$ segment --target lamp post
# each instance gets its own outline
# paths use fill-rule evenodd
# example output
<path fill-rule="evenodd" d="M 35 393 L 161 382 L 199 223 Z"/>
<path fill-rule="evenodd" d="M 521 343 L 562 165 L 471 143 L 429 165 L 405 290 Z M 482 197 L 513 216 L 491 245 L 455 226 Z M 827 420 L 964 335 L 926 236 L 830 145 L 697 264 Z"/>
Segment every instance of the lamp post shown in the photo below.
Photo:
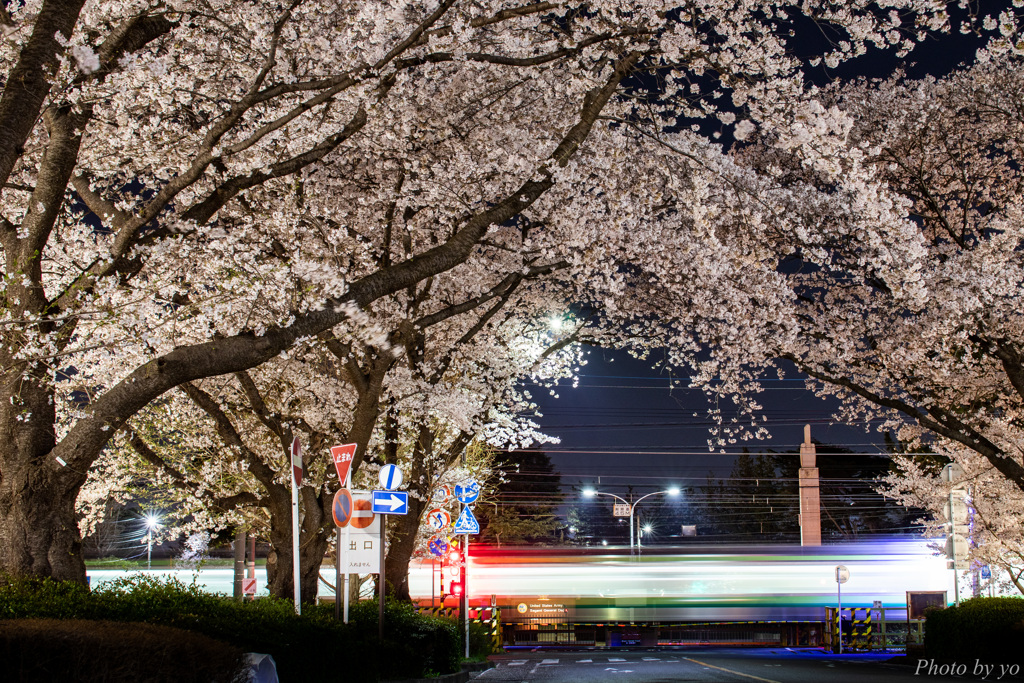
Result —
<path fill-rule="evenodd" d="M 604 495 L 612 497 L 618 500 L 629 507 L 630 547 L 631 558 L 633 556 L 634 542 L 634 515 L 636 507 L 645 499 L 655 495 L 667 494 L 668 495 L 678 495 L 680 491 L 679 487 L 674 487 L 664 490 L 652 492 L 641 497 L 634 502 L 630 502 L 615 494 L 598 491 L 590 487 L 583 489 L 583 496 L 590 497 L 597 495 Z"/>
<path fill-rule="evenodd" d="M 151 569 L 152 537 L 153 531 L 158 525 L 158 518 L 154 515 L 147 515 L 146 519 L 147 531 L 147 569 Z"/>

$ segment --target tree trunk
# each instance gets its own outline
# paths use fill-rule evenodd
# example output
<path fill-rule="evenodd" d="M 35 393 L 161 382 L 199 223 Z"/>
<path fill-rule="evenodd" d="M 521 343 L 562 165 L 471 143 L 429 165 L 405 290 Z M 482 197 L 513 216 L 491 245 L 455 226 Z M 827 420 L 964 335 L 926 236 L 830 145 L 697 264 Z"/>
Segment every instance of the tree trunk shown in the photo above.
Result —
<path fill-rule="evenodd" d="M 408 514 L 398 516 L 392 523 L 392 533 L 386 560 L 386 568 L 387 586 L 398 600 L 407 601 L 411 600 L 408 581 L 410 563 L 415 547 L 416 538 L 422 517 L 428 508 L 427 503 L 417 497 L 410 495 L 408 503 Z"/>
<path fill-rule="evenodd" d="M 293 553 L 290 496 L 286 504 L 282 501 L 276 501 L 270 505 L 270 538 L 271 550 L 267 563 L 267 574 L 268 588 L 271 595 L 290 600 L 294 598 L 293 575 Z M 306 514 L 300 529 L 300 544 L 299 549 L 301 602 L 307 604 L 315 603 L 318 590 L 320 569 L 330 541 L 332 529 L 326 529 L 318 522 L 322 517 L 316 510 L 311 514 Z M 300 499 L 300 506 L 305 501 Z"/>
<path fill-rule="evenodd" d="M 75 510 L 75 500 L 87 474 L 61 465 L 52 455 L 55 439 L 55 412 L 51 393 L 40 380 L 13 372 L 7 374 L 0 392 L 0 471 L 0 572 L 14 576 L 36 576 L 87 583 L 81 542 Z"/>

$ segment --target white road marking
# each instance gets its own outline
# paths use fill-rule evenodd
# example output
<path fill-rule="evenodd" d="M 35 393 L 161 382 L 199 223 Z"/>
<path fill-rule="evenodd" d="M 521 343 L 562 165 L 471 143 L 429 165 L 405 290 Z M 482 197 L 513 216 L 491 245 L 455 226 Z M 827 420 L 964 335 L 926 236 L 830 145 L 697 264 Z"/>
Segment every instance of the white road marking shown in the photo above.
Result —
<path fill-rule="evenodd" d="M 593 660 L 591 659 L 581 659 L 583 660 L 579 660 L 578 663 L 593 663 Z"/>
<path fill-rule="evenodd" d="M 643 657 L 642 660 L 645 661 L 660 661 L 660 658 L 647 657 Z"/>
<path fill-rule="evenodd" d="M 628 660 L 621 658 L 609 658 L 608 662 L 624 662 Z"/>
<path fill-rule="evenodd" d="M 528 660 L 515 660 L 507 662 L 507 666 L 520 666 L 526 664 Z"/>
<path fill-rule="evenodd" d="M 552 665 L 557 664 L 559 663 L 559 659 L 544 659 L 539 663 L 542 665 Z"/>

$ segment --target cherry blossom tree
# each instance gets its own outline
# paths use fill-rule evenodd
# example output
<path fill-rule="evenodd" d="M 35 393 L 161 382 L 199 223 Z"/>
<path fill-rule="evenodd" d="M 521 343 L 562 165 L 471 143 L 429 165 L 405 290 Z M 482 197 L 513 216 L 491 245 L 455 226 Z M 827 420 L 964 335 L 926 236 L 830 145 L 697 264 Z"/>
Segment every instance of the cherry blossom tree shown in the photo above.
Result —
<path fill-rule="evenodd" d="M 822 194 L 817 213 L 806 213 L 779 271 L 790 299 L 779 308 L 779 324 L 762 329 L 773 336 L 761 348 L 792 360 L 826 392 L 849 398 L 845 417 L 860 420 L 878 417 L 907 445 L 970 450 L 1023 491 L 1024 464 L 1020 426 L 1024 395 L 1024 351 L 1020 341 L 1023 322 L 1018 305 L 1024 277 L 1020 256 L 1024 149 L 1019 145 L 1024 123 L 1019 57 L 984 53 L 981 63 L 941 80 L 856 84 L 822 94 L 823 103 L 809 102 L 803 125 L 828 129 L 827 137 L 851 150 L 842 157 L 807 159 L 766 145 L 747 155 L 793 193 L 815 190 Z M 876 211 L 880 228 L 854 229 L 868 211 Z M 847 194 L 845 216 L 835 200 Z"/>
<path fill-rule="evenodd" d="M 711 0 L 686 7 L 646 0 L 570 4 L 521 0 L 444 0 L 406 3 L 203 0 L 28 0 L 4 5 L 0 110 L 0 237 L 5 263 L 0 425 L 5 444 L 0 462 L 0 570 L 85 581 L 73 502 L 105 445 L 130 417 L 177 385 L 256 368 L 299 342 L 340 326 L 358 327 L 373 319 L 372 304 L 476 259 L 460 276 L 472 281 L 497 251 L 551 255 L 564 251 L 578 270 L 601 270 L 604 249 L 616 244 L 650 254 L 661 238 L 633 221 L 641 212 L 608 213 L 609 205 L 630 209 L 620 192 L 630 184 L 626 167 L 657 145 L 640 143 L 622 122 L 648 117 L 653 131 L 679 116 L 705 116 L 729 90 L 735 103 L 781 102 L 801 91 L 800 64 L 785 51 L 788 24 L 801 16 L 833 26 L 839 39 L 826 57 L 831 64 L 874 45 L 905 50 L 916 36 L 945 24 L 946 14 L 931 0 L 777 3 Z M 644 78 L 659 82 L 659 106 L 645 95 Z M 717 145 L 692 141 L 699 156 L 719 154 Z M 618 270 L 603 263 L 609 283 L 619 282 Z"/>
<path fill-rule="evenodd" d="M 910 455 L 898 455 L 894 459 L 899 470 L 885 477 L 881 491 L 906 506 L 928 511 L 930 516 L 922 519 L 926 535 L 933 537 L 948 537 L 950 530 L 947 517 L 948 502 L 952 493 L 957 499 L 966 496 L 965 502 L 969 507 L 968 523 L 960 532 L 967 540 L 968 555 L 974 566 L 987 565 L 997 569 L 993 576 L 1006 587 L 1024 594 L 1024 543 L 1020 532 L 1024 522 L 1024 493 L 975 452 L 952 443 L 942 451 L 962 466 L 964 474 L 960 482 L 944 483 L 936 470 Z M 939 541 L 935 550 L 943 550 Z"/>
<path fill-rule="evenodd" d="M 754 105 L 732 164 L 708 165 L 722 181 L 709 192 L 709 205 L 717 208 L 711 233 L 731 255 L 734 271 L 722 280 L 720 299 L 696 312 L 688 289 L 668 290 L 661 333 L 690 343 L 685 331 L 698 329 L 712 356 L 700 363 L 701 381 L 716 380 L 717 392 L 734 396 L 753 419 L 748 425 L 723 424 L 713 446 L 726 445 L 757 428 L 757 376 L 780 357 L 790 360 L 810 377 L 810 387 L 844 399 L 839 420 L 877 422 L 913 451 L 930 451 L 961 464 L 968 473 L 977 536 L 971 549 L 978 560 L 1002 567 L 1018 585 L 1021 570 L 1019 500 L 1024 484 L 1022 363 L 1020 299 L 1024 284 L 1021 256 L 1024 83 L 1013 19 L 1005 15 L 998 26 L 1002 34 L 978 55 L 977 63 L 941 79 L 862 82 L 807 92 L 787 110 L 771 117 Z M 889 478 L 883 490 L 900 501 L 939 513 L 947 492 L 917 460 L 898 458 L 902 473 Z"/>
<path fill-rule="evenodd" d="M 572 334 L 541 347 L 529 329 L 545 325 L 550 299 L 528 290 L 514 298 L 515 284 L 558 270 L 542 266 L 458 305 L 428 306 L 422 291 L 414 309 L 437 308 L 433 313 L 397 322 L 394 330 L 375 345 L 365 340 L 331 337 L 291 349 L 288 359 L 275 359 L 255 369 L 181 386 L 176 400 L 155 403 L 129 421 L 120 451 L 111 449 L 102 461 L 102 485 L 93 487 L 105 500 L 110 488 L 151 499 L 166 488 L 174 490 L 162 496 L 176 512 L 180 532 L 240 525 L 264 534 L 270 540 L 274 561 L 267 564 L 271 593 L 283 596 L 291 593 L 291 505 L 288 475 L 289 445 L 296 435 L 306 444 L 306 471 L 301 491 L 300 556 L 302 595 L 315 597 L 320 566 L 333 534 L 331 503 L 339 484 L 327 450 L 332 444 L 355 441 L 372 462 L 368 476 L 359 475 L 364 460 L 356 460 L 352 480 L 367 485 L 383 462 L 398 462 L 409 475 L 410 511 L 394 525 L 388 565 L 395 586 L 402 587 L 427 499 L 473 440 L 486 438 L 498 445 L 522 446 L 545 439 L 529 421 L 515 415 L 531 408 L 512 388 L 519 376 L 573 340 Z M 139 484 L 138 474 L 154 467 L 154 477 Z M 525 303 L 538 301 L 543 309 L 531 312 Z M 549 376 L 565 363 L 548 363 Z M 388 413 L 384 426 L 377 423 L 382 411 Z M 511 312 L 533 323 L 508 318 Z"/>

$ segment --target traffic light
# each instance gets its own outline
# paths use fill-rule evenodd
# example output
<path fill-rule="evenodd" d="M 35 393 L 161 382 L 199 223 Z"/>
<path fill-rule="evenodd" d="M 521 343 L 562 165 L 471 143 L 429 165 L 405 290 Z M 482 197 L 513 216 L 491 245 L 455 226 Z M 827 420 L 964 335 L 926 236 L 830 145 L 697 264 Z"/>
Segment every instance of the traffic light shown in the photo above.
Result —
<path fill-rule="evenodd" d="M 463 588 L 464 584 L 460 581 L 452 581 L 449 588 L 449 594 L 457 598 L 461 598 L 463 594 Z"/>

